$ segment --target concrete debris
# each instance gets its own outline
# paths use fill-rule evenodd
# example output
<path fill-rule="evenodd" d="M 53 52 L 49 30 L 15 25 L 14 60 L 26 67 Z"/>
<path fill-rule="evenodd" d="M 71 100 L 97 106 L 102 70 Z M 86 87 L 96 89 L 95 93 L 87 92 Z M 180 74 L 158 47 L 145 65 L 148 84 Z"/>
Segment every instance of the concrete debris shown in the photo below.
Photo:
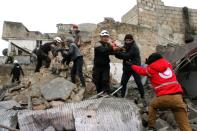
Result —
<path fill-rule="evenodd" d="M 83 97 L 84 99 L 85 88 L 81 88 L 81 90 L 80 88 L 77 94 L 76 94 L 73 92 L 72 92 L 70 97 L 71 99 L 72 100 L 76 102 L 82 101 Z"/>
<path fill-rule="evenodd" d="M 11 101 L 1 101 L 0 104 L 0 111 L 3 111 L 10 110 L 14 107 L 21 107 L 20 104 L 13 100 L 9 100 Z"/>
<path fill-rule="evenodd" d="M 68 81 L 63 78 L 56 78 L 45 85 L 44 84 L 42 89 L 41 87 L 41 92 L 45 99 L 49 101 L 54 100 L 67 100 L 69 97 L 72 91 L 76 86 L 76 85 Z"/>
<path fill-rule="evenodd" d="M 70 82 L 70 66 L 61 65 L 62 54 L 58 53 L 57 57 L 51 57 L 52 59 L 51 65 L 49 69 L 42 67 L 39 73 L 34 73 L 35 65 L 22 65 L 25 72 L 25 77 L 21 79 L 21 83 L 19 85 L 15 84 L 10 84 L 11 80 L 9 76 L 11 65 L 0 65 L 0 68 L 5 70 L 0 70 L 0 101 L 0 124 L 10 127 L 16 128 L 17 122 L 21 131 L 57 131 L 65 130 L 88 131 L 104 131 L 108 130 L 121 131 L 138 131 L 147 130 L 148 112 L 147 114 L 148 108 L 143 106 L 143 101 L 140 97 L 135 83 L 132 77 L 129 81 L 126 98 L 115 99 L 120 96 L 120 91 L 116 92 L 113 96 L 107 96 L 111 98 L 102 98 L 98 99 L 98 96 L 91 100 L 86 100 L 96 94 L 96 88 L 92 81 L 92 63 L 94 51 L 94 43 L 99 37 L 98 33 L 102 29 L 107 29 L 110 33 L 111 38 L 120 44 L 126 33 L 133 32 L 136 41 L 139 45 L 142 54 L 142 60 L 155 50 L 155 43 L 162 43 L 161 39 L 155 39 L 155 33 L 150 31 L 147 27 L 139 27 L 129 24 L 116 22 L 111 18 L 105 18 L 104 22 L 99 23 L 89 35 L 82 35 L 83 42 L 80 49 L 84 56 L 84 67 L 83 71 L 86 83 L 86 88 L 80 87 L 80 81 L 75 84 Z M 170 50 L 166 51 L 166 47 L 161 45 L 161 48 L 165 50 L 165 51 L 157 49 L 157 51 L 163 53 L 166 58 L 172 63 L 177 74 L 177 77 L 183 86 L 186 93 L 186 99 L 189 99 L 188 106 L 190 122 L 193 130 L 197 130 L 197 97 L 196 79 L 197 48 L 196 39 L 192 42 L 183 46 L 168 44 Z M 171 111 L 158 111 L 158 117 L 156 127 L 159 131 L 179 131 Z M 122 61 L 118 60 L 114 57 L 110 56 L 110 67 L 111 80 L 110 78 L 111 91 L 115 91 L 120 85 L 122 70 Z M 145 89 L 145 99 L 148 104 L 154 96 L 153 91 L 146 77 L 142 77 L 143 84 Z M 164 26 L 159 27 L 158 33 L 166 36 L 171 36 L 171 32 L 175 40 L 181 36 L 172 32 L 173 31 L 171 27 L 163 25 Z M 15 57 L 19 60 L 26 62 L 26 58 L 21 58 Z M 5 130 L 0 128 L 0 131 Z M 25 109 L 32 109 L 30 110 L 23 110 Z"/>
<path fill-rule="evenodd" d="M 50 104 L 52 107 L 56 107 L 66 104 L 64 102 L 60 101 L 51 101 Z"/>

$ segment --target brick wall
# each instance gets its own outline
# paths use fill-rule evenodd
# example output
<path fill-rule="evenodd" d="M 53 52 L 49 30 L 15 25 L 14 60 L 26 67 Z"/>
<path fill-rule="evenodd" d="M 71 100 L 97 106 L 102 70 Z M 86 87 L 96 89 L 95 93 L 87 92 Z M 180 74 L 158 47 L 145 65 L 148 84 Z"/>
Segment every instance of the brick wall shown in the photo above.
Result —
<path fill-rule="evenodd" d="M 136 8 L 133 8 L 122 17 L 122 22 L 128 23 L 130 24 L 134 24 L 131 16 L 135 16 L 135 12 L 137 16 L 133 19 L 139 22 L 135 25 L 151 28 L 157 32 L 157 34 L 155 44 L 160 45 L 164 45 L 164 46 L 170 43 L 181 45 L 184 44 L 184 37 L 185 27 L 184 23 L 183 18 L 182 8 L 178 7 L 172 7 L 163 5 L 165 4 L 160 0 L 137 0 L 137 3 Z M 189 19 L 192 32 L 195 36 L 197 33 L 197 9 L 189 9 Z M 134 19 L 138 18 L 138 20 Z"/>
<path fill-rule="evenodd" d="M 137 5 L 135 6 L 124 15 L 121 17 L 123 18 L 121 18 L 124 23 L 128 23 L 136 25 L 138 24 L 138 9 Z"/>

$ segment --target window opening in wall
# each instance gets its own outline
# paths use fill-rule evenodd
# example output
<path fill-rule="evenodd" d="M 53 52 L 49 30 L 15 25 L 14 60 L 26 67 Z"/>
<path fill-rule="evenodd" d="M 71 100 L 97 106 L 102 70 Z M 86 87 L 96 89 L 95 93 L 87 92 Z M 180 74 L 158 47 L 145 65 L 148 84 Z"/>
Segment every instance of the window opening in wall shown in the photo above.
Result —
<path fill-rule="evenodd" d="M 36 40 L 36 47 L 40 47 L 41 44 L 42 46 L 42 40 Z"/>

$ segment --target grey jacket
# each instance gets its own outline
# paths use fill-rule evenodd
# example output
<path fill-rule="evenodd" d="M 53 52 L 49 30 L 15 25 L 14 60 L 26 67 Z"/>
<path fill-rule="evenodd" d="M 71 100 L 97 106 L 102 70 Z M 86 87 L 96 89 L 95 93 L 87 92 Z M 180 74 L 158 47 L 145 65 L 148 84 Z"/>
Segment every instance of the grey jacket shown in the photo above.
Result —
<path fill-rule="evenodd" d="M 81 56 L 83 56 L 80 51 L 76 44 L 75 43 L 71 43 L 67 46 L 69 46 L 69 49 L 67 54 L 66 55 L 70 56 L 71 60 L 74 60 L 72 61 L 77 60 L 75 59 Z"/>

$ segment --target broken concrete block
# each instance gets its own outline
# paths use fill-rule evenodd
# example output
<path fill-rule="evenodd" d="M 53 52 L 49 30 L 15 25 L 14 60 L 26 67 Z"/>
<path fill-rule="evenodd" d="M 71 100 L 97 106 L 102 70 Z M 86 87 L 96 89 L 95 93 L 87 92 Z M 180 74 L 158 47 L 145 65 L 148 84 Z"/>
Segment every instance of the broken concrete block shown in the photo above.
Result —
<path fill-rule="evenodd" d="M 49 103 L 51 104 L 50 105 L 53 107 L 55 107 L 60 106 L 66 104 L 64 102 L 60 101 L 53 101 Z"/>
<path fill-rule="evenodd" d="M 33 110 L 42 110 L 46 109 L 46 106 L 44 104 L 40 104 L 40 105 L 33 106 Z"/>
<path fill-rule="evenodd" d="M 0 104 L 0 111 L 2 111 L 5 110 L 3 111 L 8 110 L 15 106 L 16 107 L 20 107 L 20 104 L 13 100 L 8 100 L 10 101 L 1 101 Z"/>
<path fill-rule="evenodd" d="M 95 84 L 91 82 L 87 82 L 86 85 L 86 92 L 90 92 L 91 93 L 95 91 L 96 89 L 96 88 Z"/>
<path fill-rule="evenodd" d="M 34 84 L 31 88 L 30 94 L 32 98 L 37 98 L 41 96 L 40 85 Z"/>
<path fill-rule="evenodd" d="M 73 92 L 71 96 L 72 101 L 78 102 L 82 100 L 84 98 L 85 88 L 81 88 L 77 94 L 73 94 Z"/>
<path fill-rule="evenodd" d="M 156 120 L 156 129 L 164 129 L 162 128 L 166 129 L 169 128 L 169 124 L 165 121 L 159 118 L 159 119 Z"/>
<path fill-rule="evenodd" d="M 19 94 L 21 95 L 14 96 L 13 99 L 19 103 L 19 104 L 26 105 L 28 104 L 28 97 L 24 94 Z"/>
<path fill-rule="evenodd" d="M 43 86 L 41 90 L 41 92 L 45 99 L 49 101 L 54 100 L 59 100 L 57 99 L 66 100 L 68 99 L 70 95 L 72 90 L 76 87 L 76 85 L 68 81 L 63 78 L 57 78 L 55 79 L 54 79 L 48 83 L 44 85 Z"/>

